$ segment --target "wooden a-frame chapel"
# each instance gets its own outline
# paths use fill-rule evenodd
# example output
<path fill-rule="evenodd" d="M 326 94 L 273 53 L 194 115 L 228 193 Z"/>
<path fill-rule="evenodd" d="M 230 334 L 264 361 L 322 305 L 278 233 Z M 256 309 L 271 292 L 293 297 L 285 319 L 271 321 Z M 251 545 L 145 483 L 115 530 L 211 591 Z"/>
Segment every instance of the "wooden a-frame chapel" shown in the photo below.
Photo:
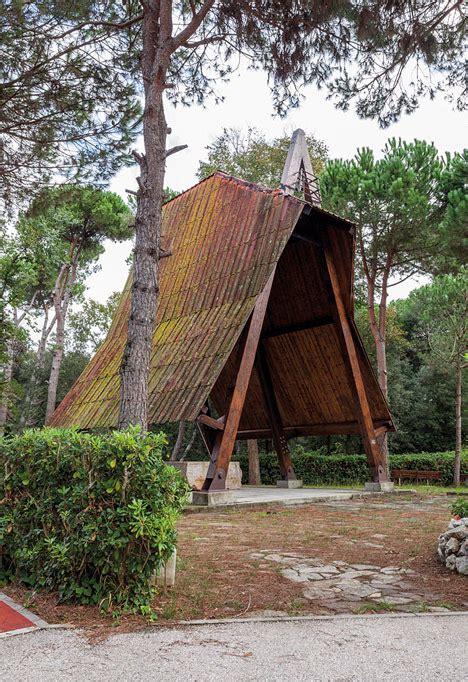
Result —
<path fill-rule="evenodd" d="M 210 492 L 223 490 L 236 439 L 272 438 L 285 485 L 296 480 L 287 438 L 308 435 L 361 434 L 370 470 L 370 479 L 377 484 L 387 481 L 387 469 L 379 445 L 380 436 L 395 427 L 353 320 L 355 225 L 321 208 L 318 184 L 311 167 L 303 130 L 297 130 L 293 136 L 279 190 L 270 190 L 217 171 L 164 205 L 162 242 L 169 255 L 160 261 L 160 293 L 152 351 L 148 414 L 151 425 L 180 420 L 197 420 L 211 459 L 203 489 Z M 119 367 L 125 343 L 132 278 L 130 274 L 107 338 L 54 413 L 51 425 L 86 428 L 117 426 L 119 403 Z M 302 189 L 304 201 L 293 195 Z"/>

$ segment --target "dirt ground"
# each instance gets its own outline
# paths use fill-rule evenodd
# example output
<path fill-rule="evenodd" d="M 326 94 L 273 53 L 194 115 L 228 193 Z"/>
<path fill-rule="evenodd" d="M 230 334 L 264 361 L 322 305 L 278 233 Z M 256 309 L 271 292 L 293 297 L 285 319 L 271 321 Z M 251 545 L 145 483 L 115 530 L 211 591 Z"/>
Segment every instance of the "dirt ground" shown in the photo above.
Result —
<path fill-rule="evenodd" d="M 178 565 L 176 587 L 160 592 L 153 605 L 158 615 L 157 623 L 167 625 L 176 620 L 249 616 L 273 612 L 297 615 L 330 613 L 344 610 L 331 607 L 329 601 L 304 597 L 304 584 L 285 577 L 281 557 L 297 557 L 285 561 L 308 562 L 325 567 L 333 562 L 347 567 L 365 565 L 377 570 L 400 571 L 404 574 L 404 595 L 414 594 L 410 604 L 385 604 L 385 598 L 368 601 L 356 598 L 345 605 L 347 612 L 363 613 L 392 610 L 468 609 L 468 578 L 448 571 L 436 558 L 437 536 L 446 529 L 450 516 L 451 499 L 446 496 L 401 495 L 294 507 L 277 507 L 204 512 L 184 515 L 179 522 Z M 68 623 L 95 629 L 133 630 L 148 624 L 141 616 L 124 617 L 115 622 L 111 616 L 101 615 L 96 608 L 58 604 L 56 594 L 32 594 L 21 587 L 5 586 L 4 591 L 50 623 Z"/>

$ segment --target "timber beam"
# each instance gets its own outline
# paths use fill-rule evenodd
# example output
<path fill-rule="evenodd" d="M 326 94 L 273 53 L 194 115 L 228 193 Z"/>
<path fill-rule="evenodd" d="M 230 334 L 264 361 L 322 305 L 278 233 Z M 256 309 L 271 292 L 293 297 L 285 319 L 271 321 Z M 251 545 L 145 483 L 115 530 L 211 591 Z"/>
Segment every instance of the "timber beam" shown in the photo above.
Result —
<path fill-rule="evenodd" d="M 319 259 L 328 291 L 343 354 L 352 392 L 354 396 L 357 415 L 364 447 L 373 479 L 378 482 L 388 482 L 387 466 L 378 443 L 358 356 L 352 329 L 344 302 L 327 228 L 322 233 L 323 251 L 319 251 Z"/>
<path fill-rule="evenodd" d="M 295 240 L 302 241 L 317 247 L 320 248 L 322 244 L 318 240 L 307 234 L 302 234 L 298 232 L 293 232 L 291 238 Z"/>
<path fill-rule="evenodd" d="M 348 422 L 302 425 L 283 426 L 283 429 L 288 438 L 304 436 L 352 435 L 361 435 L 361 425 L 357 422 Z M 238 432 L 238 440 L 272 438 L 272 432 L 270 428 L 260 428 L 258 429 L 243 430 Z M 395 431 L 394 426 L 388 422 L 380 421 L 374 421 L 374 427 L 376 436 L 380 436 L 389 431 Z"/>
<path fill-rule="evenodd" d="M 229 402 L 229 406 L 224 419 L 224 429 L 216 431 L 216 435 L 211 446 L 211 461 L 203 489 L 212 492 L 225 490 L 228 469 L 237 436 L 241 416 L 255 360 L 256 354 L 275 273 L 274 268 L 266 285 L 257 298 L 254 309 L 245 329 L 244 340 L 240 349 L 241 353 L 235 382 Z M 209 426 L 199 422 L 201 427 L 214 433 L 213 424 Z"/>
<path fill-rule="evenodd" d="M 286 335 L 319 327 L 329 325 L 334 323 L 333 316 L 322 316 L 309 321 L 280 327 L 263 332 L 261 338 L 263 340 L 279 336 Z"/>
<path fill-rule="evenodd" d="M 294 470 L 280 413 L 269 368 L 264 345 L 260 342 L 257 352 L 256 363 L 268 416 L 272 436 L 276 452 L 277 452 L 282 479 L 288 481 L 296 480 L 296 475 Z"/>
<path fill-rule="evenodd" d="M 215 430 L 224 430 L 224 424 L 225 418 L 224 416 L 218 419 L 216 419 L 207 414 L 203 413 L 198 416 L 198 422 L 208 427 Z"/>

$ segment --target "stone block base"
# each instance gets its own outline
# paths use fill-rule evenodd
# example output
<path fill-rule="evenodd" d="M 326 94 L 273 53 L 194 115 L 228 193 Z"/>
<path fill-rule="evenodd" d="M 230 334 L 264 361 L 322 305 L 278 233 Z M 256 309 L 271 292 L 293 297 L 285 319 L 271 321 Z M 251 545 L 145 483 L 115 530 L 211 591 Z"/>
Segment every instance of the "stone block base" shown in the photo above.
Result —
<path fill-rule="evenodd" d="M 177 550 L 175 549 L 172 555 L 168 561 L 161 568 L 156 578 L 156 582 L 158 586 L 167 587 L 171 587 L 175 585 L 176 569 L 176 564 Z"/>
<path fill-rule="evenodd" d="M 277 487 L 281 488 L 294 489 L 302 488 L 303 486 L 303 481 L 299 479 L 285 479 L 287 480 L 282 479 L 277 481 Z"/>
<path fill-rule="evenodd" d="M 365 486 L 365 490 L 369 492 L 394 492 L 394 483 L 389 481 L 384 481 L 380 482 L 374 481 L 366 482 Z"/>
<path fill-rule="evenodd" d="M 201 490 L 207 474 L 209 463 L 208 461 L 185 461 L 181 462 L 170 462 L 170 464 L 179 470 L 189 485 L 194 490 Z M 241 488 L 242 473 L 239 462 L 230 462 L 228 470 L 228 474 L 225 487 L 229 490 L 235 490 Z"/>
<path fill-rule="evenodd" d="M 234 503 L 234 492 L 227 490 L 214 492 L 204 491 L 193 491 L 192 496 L 192 505 L 205 506 L 211 507 L 220 506 Z"/>

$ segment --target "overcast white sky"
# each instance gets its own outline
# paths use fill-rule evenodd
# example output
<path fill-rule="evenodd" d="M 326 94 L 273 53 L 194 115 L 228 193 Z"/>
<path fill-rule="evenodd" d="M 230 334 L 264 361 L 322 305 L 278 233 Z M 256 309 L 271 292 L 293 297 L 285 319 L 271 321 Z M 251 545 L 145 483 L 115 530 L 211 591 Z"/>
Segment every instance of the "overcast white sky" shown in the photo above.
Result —
<path fill-rule="evenodd" d="M 433 101 L 425 101 L 415 114 L 402 117 L 400 121 L 382 131 L 374 121 L 359 119 L 353 111 L 339 112 L 326 97 L 326 93 L 311 86 L 304 90 L 305 100 L 299 108 L 290 112 L 284 120 L 274 116 L 270 93 L 265 73 L 242 70 L 235 74 L 230 82 L 219 89 L 225 99 L 221 105 L 208 100 L 206 106 L 176 107 L 168 105 L 166 117 L 173 132 L 169 139 L 169 145 L 188 144 L 189 148 L 167 159 L 166 185 L 176 190 L 184 190 L 195 183 L 199 159 L 207 158 L 205 148 L 227 127 L 245 128 L 253 126 L 261 130 L 270 138 L 300 127 L 328 144 L 330 157 L 351 158 L 358 147 L 368 146 L 378 154 L 388 138 L 393 136 L 408 140 L 416 138 L 432 141 L 441 152 L 461 150 L 466 144 L 466 115 L 452 110 L 450 104 L 441 98 Z M 88 296 L 104 302 L 111 293 L 123 289 L 128 269 L 125 261 L 131 248 L 130 243 L 122 244 L 108 244 L 100 263 L 102 268 L 88 280 Z M 124 169 L 115 176 L 109 188 L 126 198 L 125 188 L 136 189 L 136 167 Z M 392 298 L 404 297 L 418 282 L 409 281 L 392 289 Z"/>

